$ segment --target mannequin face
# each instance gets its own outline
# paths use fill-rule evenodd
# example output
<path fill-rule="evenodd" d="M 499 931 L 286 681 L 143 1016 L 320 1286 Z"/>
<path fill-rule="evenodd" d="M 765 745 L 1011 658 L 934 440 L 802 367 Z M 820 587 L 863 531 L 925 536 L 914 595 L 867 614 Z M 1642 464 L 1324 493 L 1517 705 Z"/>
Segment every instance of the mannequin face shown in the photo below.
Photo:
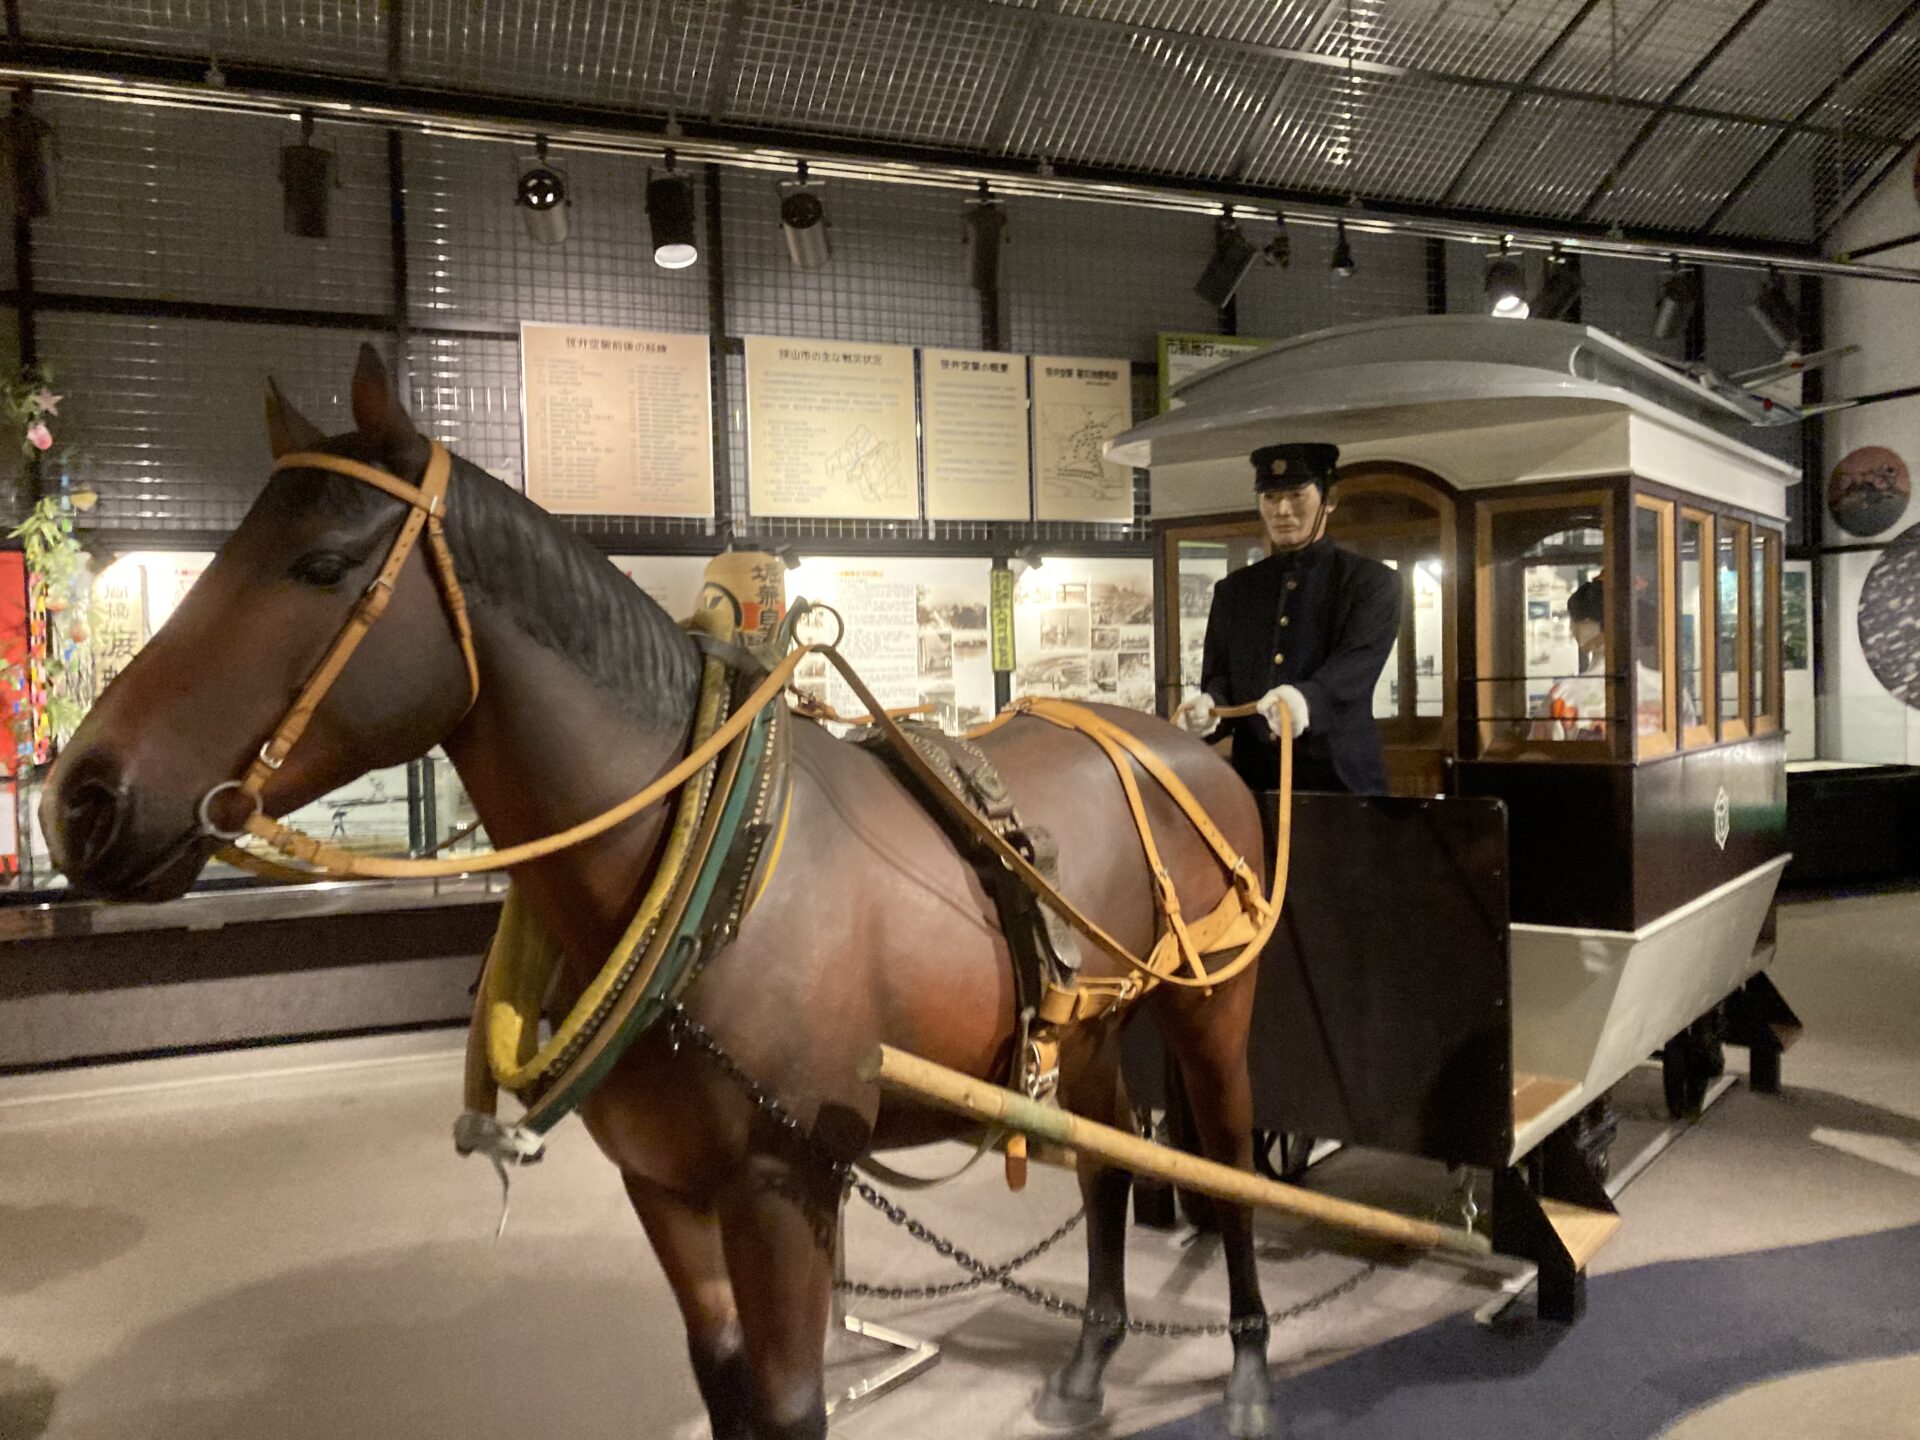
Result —
<path fill-rule="evenodd" d="M 1326 500 L 1317 485 L 1305 484 L 1282 489 L 1259 492 L 1259 509 L 1271 547 L 1277 552 L 1297 549 L 1311 542 L 1321 531 L 1324 518 L 1330 517 L 1335 507 L 1333 502 Z"/>
<path fill-rule="evenodd" d="M 1582 656 L 1589 658 L 1597 654 L 1602 644 L 1604 632 L 1601 625 L 1591 620 L 1573 620 L 1571 624 L 1571 629 Z"/>

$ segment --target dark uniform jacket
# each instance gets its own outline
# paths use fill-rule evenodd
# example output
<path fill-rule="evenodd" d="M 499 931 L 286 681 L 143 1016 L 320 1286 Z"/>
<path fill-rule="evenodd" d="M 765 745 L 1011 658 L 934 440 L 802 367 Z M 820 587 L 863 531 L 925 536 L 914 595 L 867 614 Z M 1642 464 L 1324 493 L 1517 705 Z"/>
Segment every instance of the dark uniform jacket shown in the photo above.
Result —
<path fill-rule="evenodd" d="M 1282 552 L 1228 575 L 1214 590 L 1204 645 L 1201 687 L 1220 705 L 1256 701 L 1277 685 L 1293 684 L 1308 701 L 1310 727 L 1295 743 L 1295 758 L 1307 776 L 1332 773 L 1352 793 L 1383 793 L 1389 788 L 1382 747 L 1372 713 L 1373 690 L 1399 631 L 1401 584 L 1392 569 L 1322 539 L 1298 551 Z M 1231 728 L 1233 764 L 1252 789 L 1272 789 L 1278 784 L 1278 747 L 1264 718 L 1255 715 L 1222 723 Z"/>

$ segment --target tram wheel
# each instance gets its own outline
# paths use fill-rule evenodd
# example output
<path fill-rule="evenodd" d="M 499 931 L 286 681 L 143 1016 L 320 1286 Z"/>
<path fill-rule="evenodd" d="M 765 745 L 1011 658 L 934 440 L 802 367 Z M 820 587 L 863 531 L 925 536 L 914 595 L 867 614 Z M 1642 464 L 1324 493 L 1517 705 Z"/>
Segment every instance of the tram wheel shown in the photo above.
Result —
<path fill-rule="evenodd" d="M 1610 1173 L 1611 1152 L 1618 1130 L 1618 1112 L 1612 1101 L 1612 1092 L 1608 1091 L 1595 1101 L 1578 1112 L 1568 1123 L 1568 1136 L 1574 1148 L 1597 1183 L 1604 1187 Z"/>

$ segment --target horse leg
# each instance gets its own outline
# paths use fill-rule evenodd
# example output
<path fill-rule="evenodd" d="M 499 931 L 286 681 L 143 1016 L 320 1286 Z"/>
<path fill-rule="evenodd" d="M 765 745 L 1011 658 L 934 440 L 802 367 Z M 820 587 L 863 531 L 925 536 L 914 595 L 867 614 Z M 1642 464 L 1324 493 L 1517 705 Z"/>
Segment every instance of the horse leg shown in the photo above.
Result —
<path fill-rule="evenodd" d="M 1087 1313 L 1073 1357 L 1048 1382 L 1035 1407 L 1035 1418 L 1045 1425 L 1075 1427 L 1095 1421 L 1103 1410 L 1103 1373 L 1125 1337 L 1126 1303 L 1124 1276 L 1127 1205 L 1133 1177 L 1126 1171 L 1099 1163 L 1082 1154 L 1076 1168 L 1086 1214 L 1088 1269 Z M 1118 1072 L 1116 1040 L 1110 1035 L 1102 1041 L 1100 1053 L 1081 1071 L 1078 1084 L 1063 1081 L 1060 1100 L 1067 1111 L 1110 1125 L 1126 1127 L 1128 1106 Z"/>
<path fill-rule="evenodd" d="M 682 1312 L 694 1376 L 711 1421 L 712 1440 L 752 1440 L 750 1374 L 745 1343 L 725 1262 L 718 1217 L 631 1173 L 623 1175 L 629 1199 L 653 1246 Z"/>
<path fill-rule="evenodd" d="M 723 1191 L 720 1207 L 721 1236 L 748 1357 L 753 1440 L 823 1440 L 827 1427 L 824 1393 L 824 1352 L 834 1278 L 835 1227 L 841 1195 L 835 1178 L 820 1165 L 803 1159 L 793 1164 L 762 1154 L 751 1156 L 741 1178 Z"/>
<path fill-rule="evenodd" d="M 1202 1152 L 1207 1158 L 1245 1170 L 1252 1166 L 1252 1097 L 1245 1056 L 1245 1026 L 1232 1023 L 1232 1008 L 1246 1009 L 1246 1001 L 1231 993 L 1214 995 L 1201 1008 L 1162 1014 L 1184 1079 Z M 1253 1440 L 1270 1435 L 1276 1418 L 1267 1358 L 1268 1324 L 1258 1276 L 1249 1208 L 1215 1201 L 1230 1283 L 1230 1317 L 1238 1327 L 1233 1334 L 1234 1359 L 1226 1394 L 1226 1427 L 1234 1440 Z"/>

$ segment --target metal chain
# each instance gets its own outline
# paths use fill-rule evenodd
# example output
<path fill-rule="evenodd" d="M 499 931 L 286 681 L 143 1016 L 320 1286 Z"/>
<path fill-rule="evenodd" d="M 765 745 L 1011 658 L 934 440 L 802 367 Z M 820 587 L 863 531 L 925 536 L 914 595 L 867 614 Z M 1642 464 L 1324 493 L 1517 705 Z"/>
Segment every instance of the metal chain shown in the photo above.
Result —
<path fill-rule="evenodd" d="M 838 1281 L 836 1290 L 857 1296 L 893 1300 L 916 1300 L 940 1298 L 995 1284 L 1048 1252 L 1080 1224 L 1086 1213 L 1080 1208 L 1043 1240 L 998 1266 L 981 1266 L 966 1280 L 916 1286 L 891 1286 L 847 1280 Z M 864 1179 L 854 1179 L 851 1190 L 946 1258 L 965 1253 L 926 1229 Z"/>
<path fill-rule="evenodd" d="M 1061 1295 L 1016 1279 L 1012 1273 L 1048 1251 L 1080 1222 L 1085 1212 L 1077 1212 L 1039 1244 L 997 1267 L 986 1263 L 916 1219 L 853 1170 L 849 1162 L 827 1154 L 805 1137 L 800 1121 L 738 1065 L 706 1028 L 675 1002 L 666 1012 L 670 1044 L 676 1050 L 685 1042 L 707 1056 L 779 1130 L 835 1175 L 842 1185 L 896 1225 L 969 1273 L 972 1279 L 944 1286 L 890 1287 L 843 1281 L 839 1288 L 856 1295 L 890 1299 L 929 1298 L 993 1284 L 1012 1296 L 1055 1314 L 1103 1328 L 1164 1339 L 1245 1334 L 1296 1319 L 1352 1292 L 1379 1268 L 1379 1261 L 1368 1261 L 1332 1287 L 1282 1310 L 1207 1324 L 1136 1320 L 1119 1313 L 1090 1309 Z"/>

